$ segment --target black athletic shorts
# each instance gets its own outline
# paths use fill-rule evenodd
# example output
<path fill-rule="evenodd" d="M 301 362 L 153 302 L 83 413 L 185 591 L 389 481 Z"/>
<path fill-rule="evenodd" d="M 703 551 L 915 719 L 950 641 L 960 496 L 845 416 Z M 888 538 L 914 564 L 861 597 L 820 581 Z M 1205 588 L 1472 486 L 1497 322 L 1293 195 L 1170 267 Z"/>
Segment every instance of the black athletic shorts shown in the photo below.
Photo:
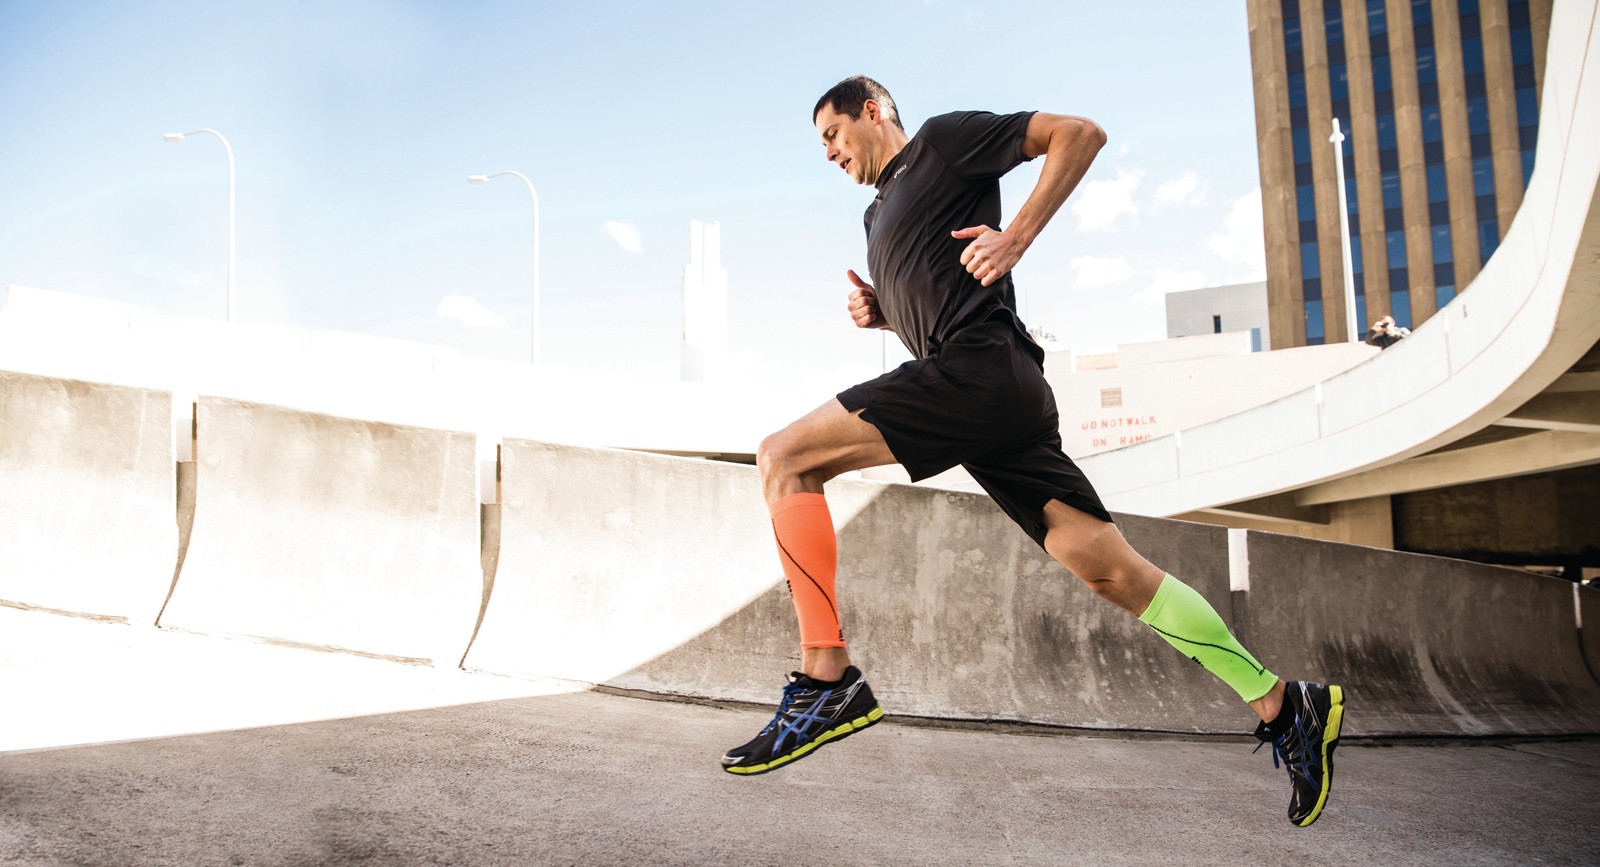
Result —
<path fill-rule="evenodd" d="M 1106 522 L 1113 521 L 1086 477 L 1063 451 L 1054 396 L 1043 374 L 1043 349 L 1018 333 L 1009 317 L 980 322 L 955 333 L 927 357 L 910 361 L 881 376 L 843 391 L 836 397 L 848 412 L 862 410 L 860 417 L 877 427 L 894 456 L 916 482 L 961 464 L 1009 516 L 1043 548 L 1045 531 L 1043 508 L 1052 498 Z"/>

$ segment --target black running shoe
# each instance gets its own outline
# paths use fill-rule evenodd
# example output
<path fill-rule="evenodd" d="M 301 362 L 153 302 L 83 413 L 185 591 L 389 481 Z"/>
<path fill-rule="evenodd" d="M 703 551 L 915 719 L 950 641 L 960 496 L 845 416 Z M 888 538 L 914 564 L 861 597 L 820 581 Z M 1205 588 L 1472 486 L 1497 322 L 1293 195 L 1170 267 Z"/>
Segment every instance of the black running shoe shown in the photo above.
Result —
<path fill-rule="evenodd" d="M 817 681 L 798 672 L 791 673 L 775 716 L 753 740 L 729 752 L 722 760 L 724 770 L 733 774 L 752 775 L 766 773 L 807 755 L 824 744 L 847 736 L 878 722 L 884 715 L 858 668 L 849 666 L 839 681 L 832 683 Z"/>
<path fill-rule="evenodd" d="M 1263 744 L 1272 743 L 1274 767 L 1285 766 L 1291 779 L 1292 795 L 1288 810 L 1289 821 L 1300 827 L 1309 826 L 1318 818 L 1326 804 L 1333 779 L 1333 755 L 1338 742 L 1343 719 L 1343 689 L 1339 686 L 1297 681 L 1286 683 L 1284 711 L 1271 727 L 1263 721 L 1254 733 Z"/>

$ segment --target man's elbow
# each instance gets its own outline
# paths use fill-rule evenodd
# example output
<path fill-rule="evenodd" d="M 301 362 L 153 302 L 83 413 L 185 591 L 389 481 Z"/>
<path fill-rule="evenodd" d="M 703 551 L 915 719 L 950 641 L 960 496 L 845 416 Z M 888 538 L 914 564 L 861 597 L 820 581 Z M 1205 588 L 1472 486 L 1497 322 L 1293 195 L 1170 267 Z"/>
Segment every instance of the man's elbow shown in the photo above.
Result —
<path fill-rule="evenodd" d="M 1071 135 L 1081 147 L 1086 147 L 1096 151 L 1104 147 L 1108 140 L 1108 136 L 1102 127 L 1095 122 L 1086 118 L 1072 118 L 1076 126 Z"/>

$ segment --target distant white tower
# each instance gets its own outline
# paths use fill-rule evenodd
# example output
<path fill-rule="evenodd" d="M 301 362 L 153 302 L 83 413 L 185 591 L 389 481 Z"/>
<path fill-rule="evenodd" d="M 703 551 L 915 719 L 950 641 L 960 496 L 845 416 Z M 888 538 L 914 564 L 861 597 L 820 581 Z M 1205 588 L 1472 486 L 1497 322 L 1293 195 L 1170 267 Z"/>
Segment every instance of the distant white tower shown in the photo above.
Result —
<path fill-rule="evenodd" d="M 720 223 L 690 220 L 689 263 L 684 269 L 683 288 L 683 332 L 681 378 L 686 381 L 705 382 L 722 378 L 727 348 L 727 312 L 728 290 L 727 271 L 720 265 Z"/>

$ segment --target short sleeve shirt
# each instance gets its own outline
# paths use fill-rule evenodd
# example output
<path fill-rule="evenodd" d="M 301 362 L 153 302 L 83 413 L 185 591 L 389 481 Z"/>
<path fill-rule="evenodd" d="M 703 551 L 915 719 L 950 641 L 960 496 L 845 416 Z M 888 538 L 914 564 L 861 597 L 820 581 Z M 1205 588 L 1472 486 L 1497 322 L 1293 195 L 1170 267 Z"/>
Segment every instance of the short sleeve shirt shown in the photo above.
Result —
<path fill-rule="evenodd" d="M 951 238 L 951 231 L 981 225 L 1000 228 L 1001 208 L 999 177 L 1024 161 L 1023 142 L 1032 112 L 1003 115 L 980 112 L 956 112 L 929 119 L 882 171 L 877 182 L 878 194 L 865 213 L 869 266 L 882 316 L 918 359 L 935 353 L 948 338 L 967 325 L 1007 315 L 1025 335 L 1016 312 L 1015 290 L 1009 272 L 987 287 L 969 274 L 959 260 L 970 239 Z"/>

